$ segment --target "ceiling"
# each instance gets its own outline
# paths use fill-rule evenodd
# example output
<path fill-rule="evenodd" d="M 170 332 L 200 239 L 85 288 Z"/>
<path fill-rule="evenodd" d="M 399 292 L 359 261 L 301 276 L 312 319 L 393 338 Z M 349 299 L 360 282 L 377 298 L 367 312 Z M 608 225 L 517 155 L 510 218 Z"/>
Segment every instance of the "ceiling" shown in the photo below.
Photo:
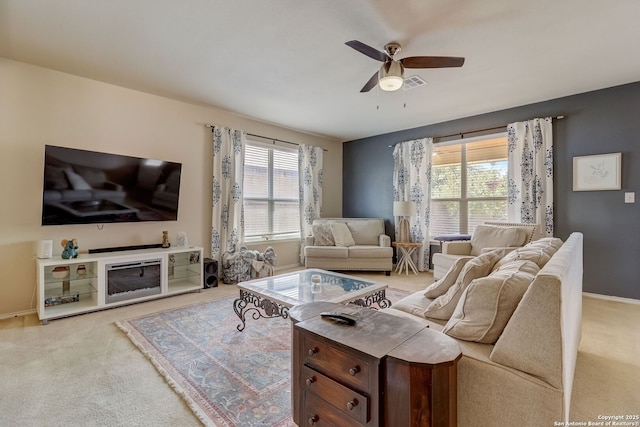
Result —
<path fill-rule="evenodd" d="M 264 1 L 234 0 L 55 0 L 0 0 L 0 56 L 163 96 L 224 109 L 254 119 L 343 141 L 451 120 L 640 80 L 640 56 L 636 50 L 640 34 L 640 2 L 636 0 L 432 0 L 277 0 Z M 416 88 L 388 93 L 375 88 L 366 94 L 358 92 L 381 64 L 343 44 L 355 39 L 381 50 L 386 42 L 397 41 L 404 46 L 398 57 L 425 55 L 462 56 L 467 60 L 462 68 L 405 70 L 405 77 L 417 75 L 428 83 Z"/>

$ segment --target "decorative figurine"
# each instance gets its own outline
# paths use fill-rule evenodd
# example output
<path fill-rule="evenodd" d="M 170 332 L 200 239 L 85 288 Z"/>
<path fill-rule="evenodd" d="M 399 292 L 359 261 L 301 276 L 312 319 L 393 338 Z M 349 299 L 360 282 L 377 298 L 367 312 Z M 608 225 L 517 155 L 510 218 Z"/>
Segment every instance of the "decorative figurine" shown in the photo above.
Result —
<path fill-rule="evenodd" d="M 169 248 L 170 246 L 170 244 L 168 238 L 168 231 L 162 231 L 162 247 L 165 248 Z"/>
<path fill-rule="evenodd" d="M 77 248 L 78 250 L 77 241 L 75 238 L 70 240 L 64 239 L 61 242 L 61 244 L 64 249 L 61 255 L 63 259 L 78 258 Z"/>

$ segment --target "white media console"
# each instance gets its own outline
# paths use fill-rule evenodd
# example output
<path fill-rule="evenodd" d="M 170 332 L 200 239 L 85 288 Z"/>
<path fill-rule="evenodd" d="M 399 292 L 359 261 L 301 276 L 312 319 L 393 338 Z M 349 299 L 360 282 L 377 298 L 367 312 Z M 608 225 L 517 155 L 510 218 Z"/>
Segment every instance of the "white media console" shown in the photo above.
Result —
<path fill-rule="evenodd" d="M 165 248 L 143 249 L 91 254 L 81 254 L 75 259 L 37 259 L 37 270 L 38 316 L 44 325 L 49 320 L 173 295 L 201 290 L 203 286 L 203 249 L 199 247 Z"/>

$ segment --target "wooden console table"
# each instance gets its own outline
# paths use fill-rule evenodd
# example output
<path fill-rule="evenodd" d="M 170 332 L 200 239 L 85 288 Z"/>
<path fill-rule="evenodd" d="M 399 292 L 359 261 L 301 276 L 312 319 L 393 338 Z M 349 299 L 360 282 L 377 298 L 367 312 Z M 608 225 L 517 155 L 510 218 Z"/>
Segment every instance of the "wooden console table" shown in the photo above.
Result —
<path fill-rule="evenodd" d="M 288 312 L 294 324 L 292 341 L 292 379 L 293 421 L 299 425 L 327 426 L 450 427 L 456 426 L 457 378 L 457 362 L 461 356 L 459 345 L 455 340 L 416 321 L 366 308 L 321 302 L 295 306 Z M 355 325 L 349 326 L 318 316 L 323 311 L 338 311 L 355 315 L 358 319 Z"/>

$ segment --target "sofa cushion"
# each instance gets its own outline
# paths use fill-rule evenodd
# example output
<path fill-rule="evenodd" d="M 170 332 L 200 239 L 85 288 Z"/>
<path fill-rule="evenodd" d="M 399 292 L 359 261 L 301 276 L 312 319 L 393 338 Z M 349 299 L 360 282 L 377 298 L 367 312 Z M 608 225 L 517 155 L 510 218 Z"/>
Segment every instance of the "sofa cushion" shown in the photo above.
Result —
<path fill-rule="evenodd" d="M 429 306 L 423 315 L 428 318 L 445 319 L 449 319 L 453 313 L 458 302 L 463 292 L 472 280 L 481 277 L 487 276 L 502 255 L 502 251 L 491 251 L 476 257 L 468 261 L 462 269 L 454 285 L 449 288 L 446 293 L 436 298 Z"/>
<path fill-rule="evenodd" d="M 431 319 L 427 319 L 422 316 L 428 306 L 433 300 L 426 298 L 423 291 L 418 291 L 416 292 L 404 297 L 395 303 L 390 307 L 382 310 L 384 312 L 389 312 L 396 315 L 410 315 L 413 317 L 419 318 L 421 322 L 428 324 L 430 328 L 439 331 L 441 331 L 447 320 Z"/>
<path fill-rule="evenodd" d="M 492 345 L 496 342 L 527 289 L 540 269 L 533 261 L 523 261 L 514 261 L 504 265 L 486 277 L 482 277 L 472 281 L 463 293 L 449 321 L 443 330 L 443 332 L 453 337 L 468 341 L 473 341 Z"/>
<path fill-rule="evenodd" d="M 532 242 L 507 254 L 494 266 L 494 270 L 499 268 L 505 264 L 518 260 L 528 260 L 537 264 L 540 269 L 546 264 L 562 245 L 562 239 L 551 237 L 547 237 Z"/>
<path fill-rule="evenodd" d="M 336 246 L 343 247 L 347 247 L 355 245 L 355 242 L 353 238 L 349 229 L 345 223 L 334 222 L 330 224 L 331 229 L 334 240 Z"/>
<path fill-rule="evenodd" d="M 384 247 L 368 245 L 360 246 L 362 245 L 357 245 L 348 247 L 348 258 L 385 258 L 393 256 L 393 249 L 390 247 Z"/>
<path fill-rule="evenodd" d="M 528 236 L 526 231 L 518 227 L 498 226 L 482 224 L 476 226 L 471 239 L 471 255 L 476 256 L 480 254 L 482 249 L 488 247 L 505 247 L 522 246 L 525 242 Z"/>
<path fill-rule="evenodd" d="M 433 299 L 445 294 L 450 287 L 454 285 L 460 273 L 465 265 L 471 258 L 458 258 L 453 261 L 453 264 L 442 278 L 436 281 L 426 288 L 424 294 L 425 297 Z"/>
<path fill-rule="evenodd" d="M 335 244 L 330 224 L 312 224 L 313 244 L 315 246 L 334 246 Z"/>
<path fill-rule="evenodd" d="M 379 239 L 380 235 L 385 233 L 383 221 L 374 219 L 348 219 L 346 224 L 356 245 L 379 245 Z"/>
<path fill-rule="evenodd" d="M 348 258 L 348 247 L 328 246 L 305 246 L 304 251 L 305 257 L 328 258 L 340 258 L 344 259 Z"/>
<path fill-rule="evenodd" d="M 60 190 L 61 198 L 64 201 L 84 201 L 93 199 L 93 195 L 92 190 L 79 190 L 67 189 L 65 190 Z"/>

